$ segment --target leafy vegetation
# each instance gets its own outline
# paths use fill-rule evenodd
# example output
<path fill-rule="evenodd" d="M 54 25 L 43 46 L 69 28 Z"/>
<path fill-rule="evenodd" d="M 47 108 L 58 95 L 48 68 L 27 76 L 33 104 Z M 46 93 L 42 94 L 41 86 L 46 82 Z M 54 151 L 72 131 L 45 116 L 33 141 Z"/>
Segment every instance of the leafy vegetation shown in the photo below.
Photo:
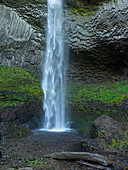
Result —
<path fill-rule="evenodd" d="M 113 138 L 112 139 L 111 145 L 107 145 L 111 148 L 126 148 L 128 145 L 128 134 L 119 133 L 114 135 L 116 136 Z"/>
<path fill-rule="evenodd" d="M 127 112 L 127 108 L 124 107 L 125 102 L 128 98 L 128 81 L 123 81 L 119 82 L 112 83 L 96 84 L 85 84 L 69 85 L 67 88 L 67 102 L 66 100 L 67 106 L 71 111 L 71 120 L 77 123 L 77 129 L 78 127 L 80 133 L 86 135 L 87 134 L 92 123 L 96 118 L 104 114 L 110 116 L 116 120 L 122 123 L 128 120 Z M 122 104 L 123 107 L 121 107 Z"/>
<path fill-rule="evenodd" d="M 78 14 L 78 10 L 76 9 L 71 9 L 72 13 L 76 14 L 77 12 Z"/>
<path fill-rule="evenodd" d="M 71 8 L 72 13 L 76 14 L 80 14 L 82 16 L 88 17 L 89 16 L 93 16 L 98 8 L 99 8 L 99 6 L 91 5 L 86 5 L 86 8 L 78 8 L 80 9 Z"/>
<path fill-rule="evenodd" d="M 42 91 L 38 77 L 29 70 L 25 68 L 17 67 L 10 67 L 0 66 L 0 107 L 10 106 L 14 106 L 19 105 L 31 100 L 40 99 L 42 98 Z"/>
<path fill-rule="evenodd" d="M 44 160 L 40 158 L 36 158 L 32 160 L 28 160 L 29 164 L 29 166 L 33 167 L 33 166 L 37 167 L 35 166 L 44 166 L 42 165 L 46 162 L 42 161 Z"/>
<path fill-rule="evenodd" d="M 126 99 L 128 99 L 128 81 L 121 81 L 123 82 L 119 82 L 111 84 L 106 84 L 102 85 L 98 84 L 94 85 L 95 84 L 88 85 L 84 84 L 80 84 L 68 86 L 68 90 L 69 96 L 68 94 L 69 99 L 69 103 L 72 103 L 70 104 L 75 105 L 77 103 L 82 103 L 86 101 L 99 101 L 105 104 L 110 104 L 121 103 Z"/>

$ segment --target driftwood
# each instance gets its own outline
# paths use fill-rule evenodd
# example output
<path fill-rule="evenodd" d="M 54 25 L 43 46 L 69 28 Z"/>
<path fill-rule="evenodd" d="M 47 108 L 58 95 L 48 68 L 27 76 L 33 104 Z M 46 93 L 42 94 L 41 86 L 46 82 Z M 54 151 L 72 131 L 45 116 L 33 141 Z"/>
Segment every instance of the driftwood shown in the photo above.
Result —
<path fill-rule="evenodd" d="M 108 166 L 112 164 L 112 162 L 106 157 L 100 154 L 85 152 L 59 152 L 57 153 L 50 154 L 45 156 L 48 157 L 55 159 L 71 160 L 81 160 L 88 161 L 99 164 L 104 166 Z"/>
<path fill-rule="evenodd" d="M 103 166 L 89 163 L 82 161 L 78 161 L 76 162 L 82 165 L 89 166 L 87 167 L 92 167 L 96 169 L 108 170 L 107 169 L 109 168 Z"/>

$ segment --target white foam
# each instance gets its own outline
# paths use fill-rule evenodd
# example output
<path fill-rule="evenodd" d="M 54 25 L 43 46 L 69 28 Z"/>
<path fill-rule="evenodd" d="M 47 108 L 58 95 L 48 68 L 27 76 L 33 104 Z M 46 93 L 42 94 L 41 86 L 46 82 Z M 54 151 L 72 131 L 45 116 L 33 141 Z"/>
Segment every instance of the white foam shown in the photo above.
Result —
<path fill-rule="evenodd" d="M 62 129 L 39 129 L 39 131 L 43 131 L 54 132 L 70 132 L 72 130 L 69 128 L 66 128 Z"/>

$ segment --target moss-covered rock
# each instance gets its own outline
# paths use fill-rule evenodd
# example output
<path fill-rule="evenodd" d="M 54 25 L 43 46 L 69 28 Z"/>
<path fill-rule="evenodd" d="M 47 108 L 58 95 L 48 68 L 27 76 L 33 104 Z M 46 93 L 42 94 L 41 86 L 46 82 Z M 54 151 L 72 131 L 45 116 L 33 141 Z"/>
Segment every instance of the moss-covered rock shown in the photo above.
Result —
<path fill-rule="evenodd" d="M 91 127 L 91 137 L 94 139 L 86 139 L 81 142 L 81 144 L 85 150 L 96 150 L 114 152 L 120 152 L 127 153 L 128 151 L 128 128 L 125 126 L 121 126 L 121 124 L 110 117 L 105 115 L 102 115 L 94 121 Z"/>
<path fill-rule="evenodd" d="M 0 108 L 2 108 L 10 106 L 15 106 L 23 104 L 26 102 L 34 100 L 41 100 L 43 95 L 41 87 L 40 82 L 37 76 L 27 69 L 26 68 L 16 67 L 10 67 L 0 66 Z"/>
<path fill-rule="evenodd" d="M 21 124 L 25 124 L 32 129 L 41 127 L 40 126 L 43 109 L 42 111 L 42 100 L 43 94 L 40 83 L 38 77 L 29 70 L 25 68 L 17 67 L 10 67 L 0 66 L 0 101 L 1 121 L 8 122 L 15 122 L 21 125 Z"/>
<path fill-rule="evenodd" d="M 98 137 L 101 138 L 108 138 L 109 134 L 109 133 L 106 132 L 112 131 L 110 132 L 114 131 L 112 132 L 117 132 L 121 131 L 122 127 L 121 124 L 110 117 L 106 115 L 101 115 L 103 116 L 98 117 L 93 123 L 91 127 L 91 137 L 94 138 Z"/>
<path fill-rule="evenodd" d="M 33 133 L 32 132 L 29 128 L 28 128 L 24 126 L 19 126 L 15 124 L 9 123 L 11 124 L 8 124 L 6 131 L 3 135 L 8 137 L 11 138 L 20 138 L 28 136 Z"/>
<path fill-rule="evenodd" d="M 128 119 L 127 111 L 128 107 L 128 81 L 122 81 L 120 82 L 112 82 L 100 84 L 83 84 L 69 85 L 67 89 L 67 97 L 68 95 L 67 104 L 67 110 L 70 109 L 71 120 L 77 123 L 77 128 L 81 130 L 79 131 L 83 134 L 87 133 L 93 121 L 98 117 L 104 114 L 110 116 L 116 120 L 122 123 L 126 122 Z"/>
<path fill-rule="evenodd" d="M 81 104 L 81 105 L 88 101 L 100 101 L 102 103 L 106 104 L 110 104 L 114 105 L 116 103 L 123 103 L 125 99 L 128 99 L 128 81 L 120 81 L 122 82 L 118 82 L 112 83 L 113 82 L 98 84 L 79 84 L 68 86 L 68 90 L 69 94 L 68 96 L 69 98 L 69 102 L 73 105 L 75 105 L 77 103 Z"/>

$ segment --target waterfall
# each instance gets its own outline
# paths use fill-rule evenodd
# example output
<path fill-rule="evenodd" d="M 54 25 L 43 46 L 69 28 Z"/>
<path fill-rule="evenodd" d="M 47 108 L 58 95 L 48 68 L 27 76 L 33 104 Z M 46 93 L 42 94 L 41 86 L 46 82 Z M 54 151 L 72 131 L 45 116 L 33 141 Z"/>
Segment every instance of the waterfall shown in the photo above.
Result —
<path fill-rule="evenodd" d="M 64 55 L 63 30 L 62 26 L 63 20 L 62 11 L 63 13 L 62 4 L 62 0 L 48 0 L 48 4 L 47 31 L 47 39 L 46 52 L 46 56 L 44 64 L 43 73 L 42 88 L 44 93 L 43 108 L 45 113 L 44 124 L 43 128 L 46 130 L 65 131 L 66 127 L 65 126 L 65 94 L 64 90 L 65 86 L 65 69 L 64 62 L 65 58 Z"/>

